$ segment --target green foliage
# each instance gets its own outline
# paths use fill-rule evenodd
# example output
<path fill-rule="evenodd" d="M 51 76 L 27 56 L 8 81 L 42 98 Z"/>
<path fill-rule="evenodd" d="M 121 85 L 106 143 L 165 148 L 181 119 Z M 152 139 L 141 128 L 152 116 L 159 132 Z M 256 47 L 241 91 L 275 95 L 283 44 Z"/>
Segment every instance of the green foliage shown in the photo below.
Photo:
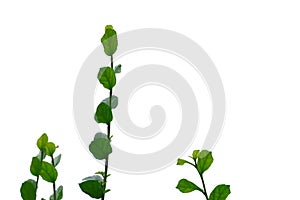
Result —
<path fill-rule="evenodd" d="M 199 154 L 200 150 L 194 150 L 192 154 L 192 158 L 195 159 L 197 159 Z"/>
<path fill-rule="evenodd" d="M 58 173 L 55 167 L 59 164 L 61 158 L 61 154 L 54 158 L 53 156 L 56 150 L 57 146 L 52 142 L 48 142 L 48 137 L 45 132 L 37 141 L 37 146 L 39 150 L 39 154 L 32 158 L 30 166 L 30 171 L 32 175 L 36 177 L 36 181 L 29 179 L 23 183 L 20 190 L 22 199 L 25 200 L 36 200 L 36 195 L 40 176 L 44 180 L 53 184 L 53 192 L 56 196 L 55 198 L 53 194 L 50 198 L 50 200 L 61 200 L 63 197 L 62 192 L 64 187 L 60 186 L 56 191 L 55 186 L 55 182 L 57 178 Z M 51 163 L 44 161 L 47 157 L 51 159 Z M 46 200 L 43 197 L 42 200 Z"/>
<path fill-rule="evenodd" d="M 54 158 L 54 167 L 56 167 L 60 162 L 61 158 L 61 154 L 58 155 L 58 156 Z"/>
<path fill-rule="evenodd" d="M 116 52 L 118 44 L 117 35 L 116 31 L 114 30 L 112 25 L 107 25 L 105 28 L 105 33 L 101 39 L 101 41 L 103 45 L 105 54 L 109 56 L 111 56 Z"/>
<path fill-rule="evenodd" d="M 177 161 L 177 165 L 183 165 L 186 163 L 193 166 L 197 171 L 200 176 L 202 184 L 202 188 L 198 186 L 192 182 L 186 179 L 181 179 L 178 183 L 176 187 L 180 192 L 184 193 L 188 193 L 197 190 L 199 191 L 205 196 L 206 200 L 226 200 L 226 199 L 230 193 L 230 187 L 231 186 L 222 184 L 217 186 L 211 193 L 209 197 L 207 192 L 204 180 L 203 175 L 204 172 L 209 169 L 209 168 L 213 162 L 213 159 L 212 152 L 205 150 L 200 151 L 198 150 L 194 150 L 191 156 L 188 157 L 192 158 L 194 163 L 192 163 L 183 159 L 178 159 Z"/>
<path fill-rule="evenodd" d="M 46 155 L 43 151 L 39 151 L 38 155 L 36 157 L 40 159 L 41 160 L 45 159 Z"/>
<path fill-rule="evenodd" d="M 216 186 L 212 192 L 211 193 L 209 197 L 209 200 L 226 200 L 226 199 L 231 192 L 230 191 L 230 186 L 228 185 L 223 184 Z"/>
<path fill-rule="evenodd" d="M 197 166 L 198 171 L 202 174 L 210 167 L 213 162 L 213 160 L 212 153 L 206 150 L 201 151 L 198 155 L 198 159 Z"/>
<path fill-rule="evenodd" d="M 175 187 L 183 193 L 187 193 L 191 192 L 195 190 L 198 190 L 202 192 L 204 191 L 197 186 L 197 185 L 190 181 L 186 179 L 182 179 L 177 183 L 179 184 Z"/>
<path fill-rule="evenodd" d="M 30 179 L 22 183 L 21 189 L 20 190 L 22 199 L 25 200 L 36 200 L 36 182 L 33 180 Z"/>
<path fill-rule="evenodd" d="M 30 171 L 32 175 L 37 176 L 41 175 L 40 174 L 40 173 L 42 162 L 39 158 L 35 157 L 33 157 L 32 160 L 30 167 Z"/>
<path fill-rule="evenodd" d="M 99 160 L 106 159 L 111 152 L 112 154 L 112 147 L 111 147 L 109 139 L 105 138 L 99 138 L 95 140 L 89 145 L 89 149 L 91 153 L 92 153 L 95 158 Z"/>
<path fill-rule="evenodd" d="M 121 73 L 121 67 L 122 67 L 120 63 L 119 65 L 117 65 L 114 69 L 115 73 Z"/>
<path fill-rule="evenodd" d="M 63 186 L 59 186 L 57 190 L 56 191 L 56 200 L 61 200 L 63 197 Z M 50 196 L 50 200 L 54 200 L 54 194 Z"/>
<path fill-rule="evenodd" d="M 103 67 L 101 68 L 100 69 L 98 75 L 98 79 L 101 84 L 107 89 L 111 89 L 115 86 L 116 82 L 116 78 L 115 73 L 113 69 L 109 67 Z"/>
<path fill-rule="evenodd" d="M 112 95 L 111 100 L 111 108 L 113 109 L 117 107 L 118 103 L 118 97 L 114 95 Z M 108 97 L 109 98 L 105 98 L 102 102 L 107 103 L 105 104 L 110 105 L 110 98 Z"/>
<path fill-rule="evenodd" d="M 101 102 L 98 106 L 96 110 L 95 117 L 95 121 L 98 123 L 104 123 L 108 124 L 113 120 L 113 116 L 112 113 L 111 108 L 110 106 L 103 102 Z"/>
<path fill-rule="evenodd" d="M 92 175 L 94 176 L 90 176 L 83 179 L 83 181 L 94 180 L 98 180 L 96 181 L 102 182 L 103 179 L 98 175 Z"/>
<path fill-rule="evenodd" d="M 104 138 L 108 139 L 107 135 L 101 132 L 99 132 L 95 134 L 94 139 L 95 140 L 100 138 Z"/>
<path fill-rule="evenodd" d="M 102 185 L 98 180 L 88 180 L 79 184 L 80 187 L 83 192 L 87 194 L 91 197 L 97 199 L 99 199 L 104 196 L 105 190 Z"/>
<path fill-rule="evenodd" d="M 47 162 L 43 161 L 41 166 L 40 175 L 45 181 L 53 183 L 56 181 L 58 174 L 58 173 L 54 166 L 51 164 Z"/>
<path fill-rule="evenodd" d="M 177 161 L 177 165 L 185 165 L 183 164 L 187 163 L 189 162 L 183 159 L 178 159 Z"/>
<path fill-rule="evenodd" d="M 105 159 L 105 170 L 95 173 L 102 175 L 103 179 L 98 175 L 90 176 L 84 179 L 79 185 L 82 191 L 90 196 L 90 197 L 104 200 L 105 194 L 111 190 L 106 189 L 107 179 L 109 177 L 108 170 L 108 161 L 109 156 L 112 152 L 112 148 L 110 143 L 112 138 L 111 131 L 111 123 L 113 119 L 113 115 L 112 110 L 118 106 L 118 97 L 113 95 L 113 88 L 116 84 L 116 73 L 121 73 L 121 66 L 120 64 L 114 67 L 113 60 L 113 55 L 116 51 L 118 46 L 117 33 L 110 24 L 105 27 L 105 32 L 101 39 L 104 49 L 104 53 L 109 56 L 111 60 L 110 67 L 100 67 L 97 77 L 100 83 L 105 88 L 109 90 L 109 97 L 102 100 L 102 102 L 98 105 L 95 113 L 94 118 L 97 123 L 102 123 L 107 125 L 107 133 L 100 132 L 95 134 L 94 140 L 90 143 L 89 148 L 90 151 L 96 159 L 101 160 Z"/>
<path fill-rule="evenodd" d="M 46 153 L 48 156 L 52 156 L 54 153 L 56 149 L 56 147 L 54 143 L 52 142 L 48 142 L 45 147 Z"/>
<path fill-rule="evenodd" d="M 37 144 L 38 148 L 42 151 L 45 151 L 45 148 L 48 142 L 48 137 L 46 133 L 45 133 L 37 140 Z"/>

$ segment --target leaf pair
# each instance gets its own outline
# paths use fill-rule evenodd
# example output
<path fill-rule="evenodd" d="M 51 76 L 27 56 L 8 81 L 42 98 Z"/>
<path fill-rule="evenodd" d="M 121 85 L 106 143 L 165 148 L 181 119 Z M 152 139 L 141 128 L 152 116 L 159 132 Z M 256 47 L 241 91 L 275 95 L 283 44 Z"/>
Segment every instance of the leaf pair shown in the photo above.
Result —
<path fill-rule="evenodd" d="M 206 198 L 208 200 L 225 200 L 230 193 L 230 186 L 228 185 L 223 184 L 216 186 L 212 192 L 210 194 L 208 198 L 208 196 L 205 185 L 203 177 L 204 172 L 209 169 L 214 160 L 212 156 L 212 152 L 205 150 L 200 151 L 198 150 L 194 150 L 192 156 L 189 157 L 193 159 L 193 163 L 183 159 L 178 159 L 177 161 L 177 165 L 181 165 L 188 164 L 194 167 L 197 171 L 200 176 L 203 185 L 203 189 L 198 186 L 194 183 L 186 179 L 181 179 L 178 183 L 176 187 L 177 189 L 183 193 L 187 193 L 192 192 L 196 190 L 200 191 Z"/>
<path fill-rule="evenodd" d="M 52 183 L 56 181 L 58 174 L 58 173 L 54 166 L 47 162 L 43 161 L 42 161 L 37 157 L 33 157 L 32 160 L 30 167 L 30 171 L 32 175 L 36 176 L 40 176 L 46 181 Z"/>
<path fill-rule="evenodd" d="M 209 200 L 225 200 L 230 193 L 230 186 L 228 185 L 223 184 L 216 186 L 209 196 Z M 197 190 L 201 192 L 202 193 L 204 193 L 204 191 L 195 184 L 192 182 L 186 179 L 181 179 L 178 184 L 176 188 L 180 190 L 183 193 L 188 193 Z"/>
<path fill-rule="evenodd" d="M 37 178 L 36 181 L 30 179 L 24 182 L 23 183 L 20 190 L 21 194 L 23 200 L 35 200 L 38 186 L 39 178 L 40 176 L 44 180 L 51 183 L 55 186 L 55 182 L 58 176 L 58 173 L 55 167 L 58 165 L 61 159 L 61 154 L 54 158 L 53 156 L 56 150 L 57 146 L 52 142 L 48 142 L 48 138 L 47 134 L 43 134 L 37 141 L 37 146 L 40 151 L 38 155 L 32 158 L 30 169 L 31 174 Z M 53 200 L 61 200 L 63 196 L 63 188 L 61 185 L 57 190 L 53 191 L 56 195 L 54 198 L 54 194 L 48 199 Z M 44 161 L 47 154 L 51 159 L 51 163 Z"/>

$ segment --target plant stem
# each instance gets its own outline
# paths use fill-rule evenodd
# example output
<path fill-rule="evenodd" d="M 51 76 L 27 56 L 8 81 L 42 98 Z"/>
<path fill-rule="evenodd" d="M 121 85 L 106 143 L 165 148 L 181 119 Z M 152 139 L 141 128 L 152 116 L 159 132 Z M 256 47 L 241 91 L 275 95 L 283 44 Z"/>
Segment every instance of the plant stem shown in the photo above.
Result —
<path fill-rule="evenodd" d="M 38 174 L 36 181 L 36 191 L 37 193 L 39 179 L 39 175 Z"/>
<path fill-rule="evenodd" d="M 209 200 L 208 195 L 206 189 L 205 182 L 204 181 L 203 174 L 199 172 L 199 170 L 197 168 L 197 164 L 196 159 L 193 159 L 195 164 L 193 165 L 196 169 L 200 176 L 202 183 L 204 193 L 203 193 L 206 198 L 206 200 Z"/>
<path fill-rule="evenodd" d="M 199 173 L 201 178 L 204 191 L 204 194 L 207 200 L 209 200 L 207 193 L 205 184 L 203 176 L 203 174 Z"/>
<path fill-rule="evenodd" d="M 56 200 L 56 189 L 55 180 L 53 183 L 53 190 L 54 200 Z M 54 159 L 52 154 L 51 157 L 51 161 L 53 166 L 55 167 L 54 164 Z"/>
<path fill-rule="evenodd" d="M 107 181 L 108 172 L 109 156 L 107 156 L 107 158 L 105 160 L 105 167 L 104 178 L 103 176 L 104 180 L 104 193 L 102 198 L 100 199 L 104 200 L 105 198 L 106 183 Z M 107 126 L 107 136 L 110 141 L 110 133 L 111 127 L 111 123 L 108 123 Z M 109 105 L 111 108 L 112 100 L 112 89 L 110 89 L 109 94 Z M 113 68 L 113 56 L 110 57 L 111 63 L 110 63 L 111 65 L 112 70 Z"/>

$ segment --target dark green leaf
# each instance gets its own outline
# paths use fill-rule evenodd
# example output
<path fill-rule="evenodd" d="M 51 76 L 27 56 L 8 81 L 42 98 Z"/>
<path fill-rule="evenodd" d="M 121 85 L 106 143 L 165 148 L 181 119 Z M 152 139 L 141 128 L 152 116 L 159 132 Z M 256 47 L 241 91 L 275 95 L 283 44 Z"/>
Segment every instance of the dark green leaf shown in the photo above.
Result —
<path fill-rule="evenodd" d="M 45 151 L 45 148 L 48 142 L 48 137 L 46 133 L 45 133 L 37 140 L 37 144 L 38 148 L 42 151 Z"/>
<path fill-rule="evenodd" d="M 198 155 L 198 160 L 197 167 L 198 171 L 202 174 L 210 167 L 213 162 L 212 152 L 211 154 L 211 152 L 206 150 L 202 150 Z"/>
<path fill-rule="evenodd" d="M 216 186 L 212 192 L 211 193 L 209 197 L 209 200 L 226 200 L 226 199 L 231 192 L 230 190 L 230 186 L 228 185 L 223 184 Z"/>
<path fill-rule="evenodd" d="M 22 185 L 20 189 L 21 195 L 23 200 L 36 200 L 36 182 L 33 180 L 30 179 L 22 183 Z"/>
<path fill-rule="evenodd" d="M 111 108 L 113 109 L 117 107 L 118 103 L 118 97 L 114 95 L 113 94 L 111 101 Z M 107 98 L 102 101 L 102 102 L 107 103 L 105 104 L 109 105 L 109 97 Z"/>
<path fill-rule="evenodd" d="M 111 89 L 115 86 L 116 82 L 116 78 L 115 73 L 113 69 L 109 67 L 103 67 L 101 68 L 100 69 L 98 75 L 98 79 L 101 84 L 107 89 Z"/>
<path fill-rule="evenodd" d="M 113 117 L 111 109 L 106 103 L 103 102 L 99 104 L 96 111 L 95 116 L 95 121 L 99 123 L 106 123 L 106 124 L 110 123 L 113 119 Z"/>
<path fill-rule="evenodd" d="M 59 186 L 59 187 L 56 191 L 56 200 L 61 200 L 63 197 L 63 186 Z M 50 200 L 54 200 L 54 194 L 50 196 Z"/>
<path fill-rule="evenodd" d="M 48 142 L 45 147 L 46 153 L 48 156 L 52 156 L 54 153 L 56 149 L 56 147 L 54 143 L 52 142 Z"/>
<path fill-rule="evenodd" d="M 118 42 L 116 31 L 114 30 L 112 25 L 107 25 L 105 28 L 105 33 L 101 39 L 102 44 L 103 44 L 105 54 L 109 56 L 113 55 L 116 51 L 117 50 Z"/>
<path fill-rule="evenodd" d="M 193 159 L 197 159 L 200 151 L 198 150 L 194 150 L 192 156 Z"/>
<path fill-rule="evenodd" d="M 58 173 L 54 166 L 53 166 L 49 163 L 44 161 L 43 160 L 41 169 L 40 174 L 41 176 L 45 181 L 50 182 L 52 183 L 56 181 L 58 174 Z"/>
<path fill-rule="evenodd" d="M 54 166 L 56 167 L 60 162 L 61 158 L 61 154 L 58 155 L 58 156 L 54 158 Z"/>
<path fill-rule="evenodd" d="M 203 190 L 201 189 L 196 185 L 192 182 L 186 179 L 182 179 L 177 183 L 179 184 L 175 187 L 183 193 L 187 193 L 191 192 L 195 190 L 198 190 L 203 193 Z"/>
<path fill-rule="evenodd" d="M 183 159 L 180 159 L 180 157 L 177 161 L 177 165 L 184 165 L 185 163 L 189 163 L 189 162 Z"/>
<path fill-rule="evenodd" d="M 40 173 L 42 162 L 39 158 L 35 157 L 33 157 L 32 160 L 30 167 L 30 171 L 32 175 L 37 176 L 41 175 L 40 174 Z"/>
<path fill-rule="evenodd" d="M 99 199 L 103 196 L 104 192 L 104 188 L 98 180 L 89 180 L 81 183 L 79 185 L 82 191 L 87 194 L 91 197 L 94 198 Z"/>
<path fill-rule="evenodd" d="M 103 160 L 101 159 L 106 159 L 111 152 L 112 154 L 112 148 L 110 144 L 110 141 L 106 138 L 99 138 L 91 142 L 90 146 L 89 144 L 89 149 L 90 151 L 96 159 Z"/>
<path fill-rule="evenodd" d="M 121 64 L 120 64 L 116 66 L 114 70 L 116 74 L 117 73 L 121 73 Z"/>

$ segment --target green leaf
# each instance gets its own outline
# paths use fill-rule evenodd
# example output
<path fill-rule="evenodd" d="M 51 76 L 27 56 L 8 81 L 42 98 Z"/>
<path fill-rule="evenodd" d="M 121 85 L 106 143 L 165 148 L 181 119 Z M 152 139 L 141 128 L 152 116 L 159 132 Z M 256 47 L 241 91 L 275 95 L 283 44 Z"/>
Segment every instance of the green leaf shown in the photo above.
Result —
<path fill-rule="evenodd" d="M 230 186 L 228 185 L 222 184 L 217 186 L 216 186 L 212 192 L 211 193 L 209 197 L 209 200 L 225 200 L 231 192 L 230 190 Z"/>
<path fill-rule="evenodd" d="M 110 106 L 103 102 L 99 104 L 96 110 L 95 117 L 94 117 L 96 122 L 101 123 L 106 123 L 106 124 L 110 123 L 113 119 L 112 111 L 110 107 Z"/>
<path fill-rule="evenodd" d="M 117 107 L 118 103 L 118 97 L 114 95 L 112 96 L 111 105 L 112 110 L 113 109 Z M 107 103 L 105 104 L 109 105 L 109 97 L 105 99 L 101 102 Z"/>
<path fill-rule="evenodd" d="M 101 68 L 100 69 L 98 75 L 98 79 L 101 84 L 107 89 L 111 89 L 115 86 L 116 82 L 116 78 L 115 73 L 113 69 L 109 67 L 103 67 Z"/>
<path fill-rule="evenodd" d="M 48 137 L 46 133 L 45 133 L 37 140 L 37 144 L 38 148 L 42 151 L 45 151 L 45 148 L 48 142 Z"/>
<path fill-rule="evenodd" d="M 58 155 L 58 156 L 54 158 L 54 166 L 56 167 L 60 162 L 61 158 L 61 154 Z"/>
<path fill-rule="evenodd" d="M 195 190 L 198 190 L 203 193 L 203 190 L 201 189 L 196 185 L 192 182 L 186 179 L 182 179 L 177 183 L 179 184 L 175 187 L 183 193 L 187 193 L 191 192 Z"/>
<path fill-rule="evenodd" d="M 101 171 L 99 171 L 94 174 L 99 174 L 103 177 L 105 177 L 105 172 Z M 112 174 L 107 174 L 106 177 L 108 177 Z"/>
<path fill-rule="evenodd" d="M 119 65 L 117 65 L 114 69 L 115 73 L 121 73 L 121 67 L 122 67 L 120 63 Z"/>
<path fill-rule="evenodd" d="M 56 200 L 61 200 L 63 197 L 63 186 L 59 186 L 57 190 L 56 191 Z M 50 196 L 50 200 L 54 200 L 54 194 Z"/>
<path fill-rule="evenodd" d="M 39 158 L 35 157 L 33 157 L 32 160 L 30 167 L 30 171 L 32 175 L 37 176 L 41 175 L 40 174 L 40 173 L 42 162 Z"/>
<path fill-rule="evenodd" d="M 50 163 L 43 161 L 42 164 L 40 174 L 43 179 L 48 182 L 51 182 L 52 183 L 56 181 L 58 174 L 58 173 L 54 166 L 53 167 Z"/>
<path fill-rule="evenodd" d="M 94 139 L 95 140 L 101 138 L 103 138 L 108 139 L 107 135 L 101 132 L 99 132 L 95 134 Z"/>
<path fill-rule="evenodd" d="M 110 56 L 114 54 L 116 52 L 118 44 L 117 34 L 115 30 L 114 30 L 112 25 L 107 25 L 105 28 L 105 33 L 101 39 L 102 45 L 103 43 L 104 51 L 106 54 L 106 55 Z"/>
<path fill-rule="evenodd" d="M 100 199 L 104 194 L 104 189 L 100 182 L 97 180 L 89 180 L 81 183 L 79 185 L 82 191 L 87 194 L 91 197 L 93 198 Z"/>
<path fill-rule="evenodd" d="M 40 159 L 42 161 L 44 158 L 45 160 L 46 154 L 41 151 L 40 151 L 38 155 L 36 157 Z"/>
<path fill-rule="evenodd" d="M 198 160 L 197 167 L 198 171 L 202 174 L 210 167 L 213 162 L 212 152 L 206 150 L 202 150 L 198 155 Z"/>
<path fill-rule="evenodd" d="M 180 157 L 177 161 L 177 165 L 184 165 L 185 163 L 189 163 L 189 162 L 183 159 L 180 159 Z"/>
<path fill-rule="evenodd" d="M 193 159 L 197 159 L 199 154 L 200 150 L 194 150 L 192 156 Z"/>
<path fill-rule="evenodd" d="M 94 176 L 90 176 L 83 179 L 83 181 L 94 180 L 96 180 L 101 183 L 102 182 L 102 178 L 98 175 L 92 175 Z"/>
<path fill-rule="evenodd" d="M 22 185 L 20 189 L 21 195 L 23 200 L 36 200 L 36 182 L 33 180 L 30 179 L 22 183 Z"/>
<path fill-rule="evenodd" d="M 92 153 L 95 158 L 99 160 L 106 159 L 111 152 L 112 154 L 112 147 L 111 147 L 109 139 L 105 138 L 99 138 L 91 142 L 90 146 L 89 144 L 89 149 L 91 153 Z"/>
<path fill-rule="evenodd" d="M 52 156 L 54 153 L 56 149 L 56 145 L 52 142 L 48 142 L 45 147 L 46 153 L 48 156 Z"/>

